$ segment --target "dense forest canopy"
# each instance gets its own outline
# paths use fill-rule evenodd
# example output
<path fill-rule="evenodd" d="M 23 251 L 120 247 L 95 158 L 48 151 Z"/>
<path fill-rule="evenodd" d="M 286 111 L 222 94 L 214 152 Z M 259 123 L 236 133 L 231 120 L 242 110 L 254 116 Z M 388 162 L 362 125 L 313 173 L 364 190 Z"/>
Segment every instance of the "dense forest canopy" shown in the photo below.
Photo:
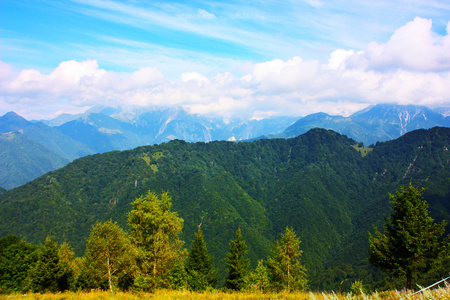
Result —
<path fill-rule="evenodd" d="M 248 247 L 248 256 L 254 268 L 260 259 L 268 258 L 278 237 L 288 227 L 292 227 L 301 240 L 302 260 L 307 270 L 311 288 L 334 289 L 342 282 L 349 285 L 353 279 L 362 279 L 369 283 L 379 281 L 384 275 L 367 263 L 368 233 L 375 225 L 380 226 L 390 211 L 388 193 L 410 182 L 417 186 L 428 188 L 423 197 L 429 204 L 432 217 L 438 221 L 447 220 L 450 212 L 450 176 L 449 172 L 450 152 L 450 128 L 436 127 L 428 130 L 415 130 L 393 141 L 378 143 L 363 156 L 353 140 L 332 131 L 315 129 L 295 138 L 236 143 L 232 142 L 188 143 L 177 140 L 159 145 L 139 147 L 128 151 L 116 151 L 88 156 L 74 161 L 63 168 L 46 174 L 31 182 L 0 195 L 0 237 L 14 234 L 29 242 L 41 244 L 50 233 L 57 242 L 68 242 L 80 257 L 86 248 L 86 240 L 95 222 L 113 220 L 123 228 L 127 228 L 127 214 L 131 211 L 134 200 L 150 191 L 160 194 L 168 192 L 173 201 L 173 209 L 185 222 L 180 238 L 186 242 L 192 241 L 200 223 L 209 251 L 215 258 L 215 264 L 221 277 L 225 277 L 225 259 L 229 244 L 239 226 Z"/>

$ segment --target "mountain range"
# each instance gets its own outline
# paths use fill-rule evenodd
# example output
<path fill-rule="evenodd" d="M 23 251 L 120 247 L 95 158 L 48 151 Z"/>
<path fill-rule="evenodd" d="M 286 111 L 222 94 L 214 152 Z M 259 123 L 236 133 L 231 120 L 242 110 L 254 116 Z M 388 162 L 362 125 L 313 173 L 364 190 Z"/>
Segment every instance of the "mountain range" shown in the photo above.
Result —
<path fill-rule="evenodd" d="M 304 133 L 313 128 L 322 128 L 334 130 L 366 145 L 369 145 L 398 138 L 406 133 L 416 129 L 426 129 L 438 126 L 450 127 L 450 117 L 446 115 L 446 110 L 434 111 L 426 107 L 409 105 L 407 106 L 382 104 L 371 106 L 348 117 L 338 116 L 333 116 L 323 113 L 312 114 L 300 119 L 292 125 L 287 128 L 281 135 L 275 137 L 294 137 Z"/>
<path fill-rule="evenodd" d="M 317 127 L 334 130 L 366 145 L 394 139 L 412 130 L 437 126 L 450 126 L 449 109 L 441 109 L 436 111 L 420 106 L 376 105 L 356 113 L 349 117 L 331 116 L 324 113 L 317 113 L 300 118 L 288 117 L 275 117 L 256 120 L 231 119 L 227 120 L 216 117 L 208 117 L 192 114 L 180 107 L 162 109 L 150 108 L 130 108 L 94 107 L 82 114 L 75 115 L 65 114 L 52 120 L 28 121 L 13 112 L 8 113 L 0 118 L 0 186 L 10 189 L 25 183 L 47 172 L 61 167 L 77 158 L 96 153 L 102 153 L 115 150 L 125 150 L 144 145 L 154 145 L 178 139 L 190 142 L 208 142 L 222 140 L 237 141 L 267 138 L 288 138 L 297 136 Z"/>
<path fill-rule="evenodd" d="M 201 222 L 209 252 L 215 256 L 216 265 L 223 274 L 225 268 L 224 259 L 230 242 L 239 226 L 249 248 L 249 256 L 254 266 L 258 260 L 267 258 L 276 240 L 287 226 L 292 226 L 301 239 L 302 261 L 306 266 L 312 287 L 319 290 L 346 288 L 355 280 L 362 280 L 366 283 L 378 283 L 385 276 L 367 263 L 368 233 L 376 225 L 380 228 L 390 212 L 389 193 L 393 193 L 402 185 L 412 184 L 428 188 L 424 196 L 436 221 L 450 221 L 450 128 L 436 127 L 428 130 L 413 130 L 394 140 L 378 143 L 370 148 L 364 147 L 356 141 L 331 130 L 313 129 L 295 138 L 283 139 L 262 139 L 251 142 L 232 142 L 222 141 L 189 143 L 177 140 L 151 146 L 143 146 L 125 151 L 115 151 L 83 157 L 19 187 L 0 194 L 0 236 L 15 234 L 29 242 L 42 243 L 47 235 L 60 242 L 67 241 L 79 256 L 83 254 L 86 238 L 95 222 L 113 220 L 126 229 L 126 218 L 133 200 L 151 190 L 156 193 L 168 192 L 173 200 L 173 208 L 184 220 L 182 238 L 188 246 Z"/>

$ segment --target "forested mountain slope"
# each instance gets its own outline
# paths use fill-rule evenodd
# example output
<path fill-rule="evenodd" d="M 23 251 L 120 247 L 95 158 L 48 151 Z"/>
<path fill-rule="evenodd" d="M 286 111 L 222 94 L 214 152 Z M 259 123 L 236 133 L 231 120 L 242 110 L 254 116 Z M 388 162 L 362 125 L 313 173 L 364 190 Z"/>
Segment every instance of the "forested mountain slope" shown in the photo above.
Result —
<path fill-rule="evenodd" d="M 402 185 L 413 184 L 419 187 L 427 187 L 424 198 L 428 202 L 432 218 L 439 222 L 443 220 L 450 221 L 450 132 L 450 128 L 436 127 L 428 130 L 422 129 L 413 131 L 395 140 L 377 144 L 372 151 L 366 158 L 370 172 L 369 175 L 373 188 L 364 192 L 359 200 L 365 203 L 352 219 L 352 231 L 341 241 L 341 246 L 334 250 L 328 260 L 324 271 L 316 276 L 313 284 L 323 289 L 336 288 L 336 281 L 342 282 L 347 280 L 347 285 L 355 278 L 364 278 L 366 282 L 379 281 L 384 274 L 375 273 L 375 269 L 367 263 L 368 239 L 368 232 L 373 230 L 374 225 L 381 229 L 390 212 L 390 204 L 389 193 L 393 193 Z M 442 275 L 448 274 L 448 269 L 444 269 Z M 447 225 L 447 232 L 450 232 L 450 226 Z"/>
<path fill-rule="evenodd" d="M 63 166 L 67 164 L 69 160 L 52 151 L 48 148 L 36 142 L 29 138 L 20 131 L 6 133 L 0 134 L 0 185 L 7 189 L 10 189 L 21 185 L 45 173 Z"/>
<path fill-rule="evenodd" d="M 95 153 L 86 146 L 73 140 L 56 129 L 41 123 L 33 123 L 26 120 L 12 111 L 0 117 L 0 186 L 9 189 L 14 188 L 34 179 L 43 174 L 61 167 L 75 159 L 90 154 Z"/>
<path fill-rule="evenodd" d="M 159 193 L 168 191 L 173 199 L 173 208 L 184 220 L 183 238 L 189 244 L 201 222 L 209 251 L 215 256 L 217 266 L 223 269 L 225 254 L 228 250 L 228 244 L 239 226 L 249 247 L 252 263 L 267 256 L 276 239 L 286 226 L 293 226 L 302 241 L 303 259 L 316 286 L 328 287 L 347 277 L 372 272 L 367 266 L 367 232 L 375 224 L 380 224 L 389 212 L 388 192 L 393 192 L 402 184 L 411 183 L 429 188 L 426 194 L 433 217 L 449 220 L 450 206 L 450 175 L 449 168 L 450 128 L 437 128 L 413 131 L 394 141 L 379 143 L 364 157 L 355 148 L 355 141 L 332 131 L 315 129 L 295 138 L 236 143 L 230 142 L 188 143 L 178 140 L 163 144 L 88 156 L 74 161 L 63 168 L 49 173 L 25 185 L 0 195 L 0 236 L 15 234 L 31 242 L 40 243 L 50 233 L 57 241 L 68 241 L 81 256 L 90 229 L 97 221 L 116 220 L 125 228 L 131 201 L 150 190 Z M 347 273 L 341 272 L 348 264 L 353 269 Z M 333 281 L 325 284 L 319 281 L 320 277 Z M 324 275 L 335 270 L 334 277 Z"/>

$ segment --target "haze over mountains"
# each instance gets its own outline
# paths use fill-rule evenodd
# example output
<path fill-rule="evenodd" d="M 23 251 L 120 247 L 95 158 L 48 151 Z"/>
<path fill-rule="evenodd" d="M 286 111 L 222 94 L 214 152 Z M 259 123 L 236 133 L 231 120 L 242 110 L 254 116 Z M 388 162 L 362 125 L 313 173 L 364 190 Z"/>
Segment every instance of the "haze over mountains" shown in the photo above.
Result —
<path fill-rule="evenodd" d="M 239 141 L 266 138 L 285 138 L 298 136 L 315 127 L 334 130 L 366 145 L 397 138 L 407 132 L 421 128 L 430 128 L 436 126 L 450 127 L 449 109 L 440 109 L 435 111 L 423 106 L 384 105 L 369 107 L 348 117 L 328 115 L 324 113 L 311 114 L 302 118 L 284 117 L 276 117 L 257 120 L 230 119 L 225 121 L 221 118 L 209 117 L 192 114 L 180 107 L 162 109 L 150 108 L 127 108 L 95 107 L 79 115 L 64 114 L 52 120 L 37 122 L 28 121 L 13 112 L 8 113 L 0 118 L 0 161 L 2 165 L 0 172 L 0 186 L 9 189 L 19 186 L 47 172 L 58 168 L 77 158 L 91 154 L 130 149 L 140 146 L 157 144 L 176 139 L 192 142 L 207 142 L 219 140 Z"/>

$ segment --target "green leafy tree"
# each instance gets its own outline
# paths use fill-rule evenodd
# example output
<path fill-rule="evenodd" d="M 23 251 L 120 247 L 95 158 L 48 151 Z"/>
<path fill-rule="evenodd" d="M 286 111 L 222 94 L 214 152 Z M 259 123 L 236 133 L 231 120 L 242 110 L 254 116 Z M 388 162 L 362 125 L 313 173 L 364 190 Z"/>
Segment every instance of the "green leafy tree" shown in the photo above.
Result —
<path fill-rule="evenodd" d="M 132 210 L 128 215 L 128 224 L 130 228 L 132 241 L 138 250 L 138 263 L 140 274 L 137 281 L 137 285 L 142 288 L 148 290 L 152 290 L 159 287 L 164 288 L 170 287 L 175 284 L 170 280 L 174 278 L 175 270 L 180 269 L 185 252 L 182 248 L 184 242 L 178 239 L 183 227 L 183 220 L 178 217 L 177 213 L 170 211 L 172 205 L 170 196 L 166 192 L 159 197 L 152 192 L 148 192 L 146 196 L 141 196 L 134 201 Z"/>
<path fill-rule="evenodd" d="M 425 189 L 419 190 L 410 184 L 409 186 L 403 187 L 394 195 L 390 195 L 392 208 L 392 212 L 388 220 L 384 225 L 384 235 L 375 226 L 375 235 L 369 234 L 370 249 L 369 252 L 369 262 L 375 266 L 385 270 L 389 273 L 397 277 L 406 277 L 406 288 L 411 289 L 413 275 L 417 273 L 426 272 L 447 257 L 449 252 L 449 238 L 441 239 L 445 231 L 446 222 L 436 224 L 433 219 L 429 216 L 428 205 L 423 199 L 422 195 Z"/>
<path fill-rule="evenodd" d="M 286 227 L 285 233 L 281 236 L 281 240 L 277 241 L 272 256 L 268 260 L 268 268 L 272 287 L 278 291 L 282 290 L 290 292 L 291 291 L 300 291 L 305 289 L 307 285 L 306 272 L 306 268 L 301 264 L 300 259 L 302 252 L 299 247 L 300 243 L 300 239 L 296 235 L 293 228 Z"/>
<path fill-rule="evenodd" d="M 36 292 L 54 292 L 67 290 L 69 287 L 71 274 L 71 270 L 67 264 L 60 259 L 58 244 L 49 237 L 47 237 L 44 244 L 38 252 L 38 260 L 35 267 L 31 270 L 30 274 L 32 289 Z"/>
<path fill-rule="evenodd" d="M 203 234 L 202 230 L 199 228 L 197 233 L 195 234 L 195 238 L 191 246 L 191 250 L 186 260 L 185 266 L 188 277 L 188 284 L 191 289 L 195 291 L 199 291 L 204 290 L 208 288 L 214 288 L 217 282 L 217 270 L 214 270 L 212 267 L 214 260 L 209 254 L 206 245 L 204 241 Z"/>
<path fill-rule="evenodd" d="M 11 292 L 25 292 L 29 287 L 28 273 L 35 265 L 37 261 L 37 246 L 27 243 L 15 236 L 7 236 L 0 239 L 0 291 L 8 293 Z"/>
<path fill-rule="evenodd" d="M 249 272 L 250 260 L 246 257 L 248 250 L 245 242 L 242 237 L 241 231 L 240 227 L 236 233 L 236 239 L 230 242 L 230 251 L 226 257 L 227 271 L 228 275 L 227 275 L 225 283 L 225 287 L 231 289 L 236 290 L 240 290 L 244 287 L 245 283 L 245 279 Z"/>
<path fill-rule="evenodd" d="M 126 283 L 130 277 L 133 278 L 135 271 L 135 252 L 126 233 L 118 226 L 116 222 L 108 221 L 104 223 L 97 223 L 92 229 L 89 237 L 87 241 L 85 268 L 82 272 L 82 277 L 85 281 L 85 287 L 108 287 L 111 292 L 113 292 L 113 286 L 118 286 L 122 288 L 127 288 Z"/>

